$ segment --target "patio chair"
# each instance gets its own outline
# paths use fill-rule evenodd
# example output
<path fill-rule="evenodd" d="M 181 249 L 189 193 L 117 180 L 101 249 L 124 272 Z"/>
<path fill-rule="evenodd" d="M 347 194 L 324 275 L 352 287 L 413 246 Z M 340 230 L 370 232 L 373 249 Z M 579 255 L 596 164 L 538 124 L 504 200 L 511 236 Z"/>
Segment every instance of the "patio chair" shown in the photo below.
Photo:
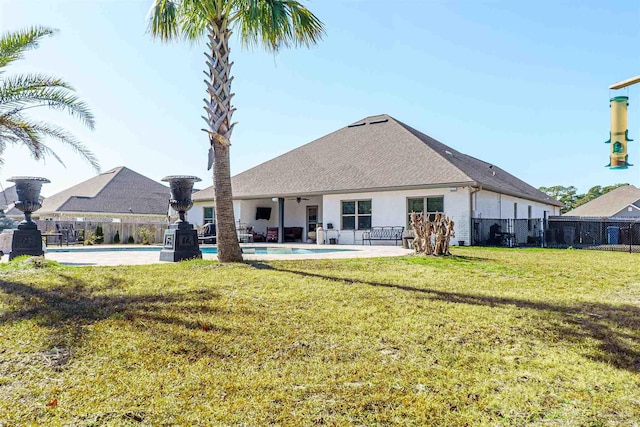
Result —
<path fill-rule="evenodd" d="M 267 231 L 266 240 L 268 242 L 278 242 L 278 228 L 276 227 L 267 227 Z"/>

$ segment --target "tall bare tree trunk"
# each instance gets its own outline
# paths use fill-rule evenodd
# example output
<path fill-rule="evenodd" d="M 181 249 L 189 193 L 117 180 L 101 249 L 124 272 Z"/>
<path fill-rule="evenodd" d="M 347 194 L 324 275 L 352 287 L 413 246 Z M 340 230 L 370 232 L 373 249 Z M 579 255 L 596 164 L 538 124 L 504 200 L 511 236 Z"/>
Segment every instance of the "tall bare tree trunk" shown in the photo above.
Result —
<path fill-rule="evenodd" d="M 220 20 L 209 24 L 209 40 L 208 44 L 211 54 L 206 53 L 208 70 L 206 84 L 210 100 L 204 99 L 207 116 L 203 117 L 209 126 L 208 132 L 214 156 L 213 173 L 214 195 L 218 252 L 218 259 L 222 262 L 241 262 L 243 259 L 237 236 L 233 208 L 230 168 L 229 142 L 234 125 L 231 121 L 234 109 L 231 105 L 231 83 L 233 79 L 231 75 L 231 68 L 233 64 L 229 62 L 229 39 L 231 32 L 227 26 L 226 20 Z"/>

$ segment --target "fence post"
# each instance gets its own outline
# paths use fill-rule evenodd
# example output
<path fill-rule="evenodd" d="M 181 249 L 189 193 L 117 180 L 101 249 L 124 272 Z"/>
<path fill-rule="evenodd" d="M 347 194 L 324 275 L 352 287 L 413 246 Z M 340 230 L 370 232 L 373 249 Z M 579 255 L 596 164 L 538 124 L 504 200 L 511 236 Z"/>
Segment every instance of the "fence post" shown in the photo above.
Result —
<path fill-rule="evenodd" d="M 542 224 L 542 226 L 541 247 L 546 247 L 546 243 L 545 239 L 546 233 L 548 226 L 548 217 L 546 209 L 543 213 Z"/>

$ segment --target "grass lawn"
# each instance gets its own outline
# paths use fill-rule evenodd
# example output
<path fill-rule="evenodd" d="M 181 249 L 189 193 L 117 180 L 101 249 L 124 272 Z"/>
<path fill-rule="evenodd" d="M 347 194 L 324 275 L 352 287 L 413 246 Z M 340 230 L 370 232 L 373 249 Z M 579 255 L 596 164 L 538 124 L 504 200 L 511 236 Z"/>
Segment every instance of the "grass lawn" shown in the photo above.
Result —
<path fill-rule="evenodd" d="M 640 254 L 566 250 L 521 250 L 454 248 L 452 258 L 405 257 L 377 259 L 288 261 L 227 265 L 204 261 L 131 267 L 62 267 L 48 263 L 38 266 L 22 261 L 0 265 L 0 425 L 94 426 L 231 425 L 437 425 L 456 426 L 513 425 L 638 426 L 640 418 Z"/>

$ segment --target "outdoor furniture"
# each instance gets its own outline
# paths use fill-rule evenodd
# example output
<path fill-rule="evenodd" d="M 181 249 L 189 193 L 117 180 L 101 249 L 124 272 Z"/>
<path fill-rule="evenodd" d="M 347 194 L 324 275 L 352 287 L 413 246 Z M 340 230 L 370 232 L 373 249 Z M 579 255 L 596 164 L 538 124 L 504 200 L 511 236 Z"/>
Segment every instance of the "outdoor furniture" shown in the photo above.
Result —
<path fill-rule="evenodd" d="M 337 229 L 325 229 L 324 232 L 325 242 L 328 244 L 339 244 L 340 231 Z"/>
<path fill-rule="evenodd" d="M 198 239 L 199 243 L 216 244 L 216 228 L 215 224 L 211 223 L 208 223 L 199 228 L 198 229 Z"/>
<path fill-rule="evenodd" d="M 253 243 L 253 234 L 247 233 L 238 233 L 238 239 L 240 243 Z"/>
<path fill-rule="evenodd" d="M 45 245 L 49 247 L 50 241 L 54 242 L 60 246 L 63 244 L 62 233 L 43 233 L 41 234 L 45 241 Z M 68 247 L 68 242 L 67 245 Z"/>
<path fill-rule="evenodd" d="M 263 233 L 256 232 L 254 228 L 252 227 L 248 227 L 246 232 L 252 235 L 252 242 L 265 242 L 266 238 L 265 234 Z"/>
<path fill-rule="evenodd" d="M 378 241 L 389 241 L 393 240 L 396 245 L 402 241 L 404 226 L 382 226 L 380 227 L 371 227 L 371 229 L 363 233 L 362 242 L 363 246 L 365 241 L 368 241 L 371 246 L 371 240 Z"/>
<path fill-rule="evenodd" d="M 266 238 L 266 242 L 278 242 L 278 228 L 276 227 L 268 227 L 267 230 Z"/>
<path fill-rule="evenodd" d="M 415 233 L 413 229 L 403 232 L 403 245 L 402 243 L 403 248 L 408 249 L 412 249 L 413 247 L 413 242 L 415 238 Z"/>
<path fill-rule="evenodd" d="M 284 227 L 283 232 L 283 237 L 285 242 L 302 241 L 303 227 Z M 278 242 L 278 227 L 267 227 L 266 242 Z"/>
<path fill-rule="evenodd" d="M 289 241 L 293 242 L 298 241 L 296 240 L 302 241 L 302 239 L 303 227 L 284 227 L 284 240 L 285 242 Z"/>

